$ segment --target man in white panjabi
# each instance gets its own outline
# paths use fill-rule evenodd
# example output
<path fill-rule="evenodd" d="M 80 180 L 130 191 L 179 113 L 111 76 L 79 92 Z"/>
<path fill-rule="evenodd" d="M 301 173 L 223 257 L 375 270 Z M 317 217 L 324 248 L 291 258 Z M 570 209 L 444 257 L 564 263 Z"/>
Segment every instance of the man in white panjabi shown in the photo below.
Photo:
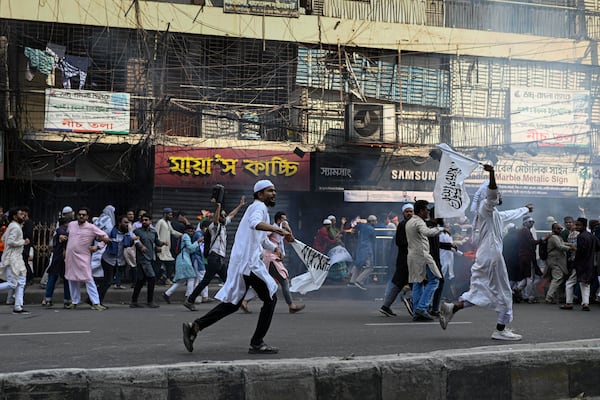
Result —
<path fill-rule="evenodd" d="M 443 303 L 441 307 L 440 324 L 444 330 L 456 312 L 464 308 L 474 305 L 494 309 L 498 315 L 496 328 L 492 334 L 492 339 L 514 341 L 521 340 L 522 336 L 505 327 L 513 320 L 512 303 L 512 293 L 502 252 L 502 237 L 503 225 L 507 222 L 521 217 L 533 211 L 533 205 L 529 204 L 518 209 L 503 211 L 498 211 L 496 206 L 501 204 L 501 198 L 498 191 L 495 179 L 494 170 L 491 165 L 485 165 L 484 170 L 488 172 L 490 177 L 488 187 L 482 186 L 479 191 L 486 190 L 486 197 L 477 208 L 477 216 L 473 229 L 474 235 L 478 235 L 478 244 L 475 261 L 471 269 L 471 278 L 469 291 L 462 294 L 456 303 Z M 474 198 L 481 198 L 481 193 L 478 194 Z"/>
<path fill-rule="evenodd" d="M 247 291 L 251 287 L 263 302 L 255 331 L 250 342 L 249 354 L 276 354 L 279 349 L 266 345 L 263 340 L 269 329 L 277 300 L 275 293 L 278 287 L 276 282 L 270 275 L 267 267 L 262 260 L 263 248 L 277 253 L 281 258 L 281 251 L 278 246 L 268 239 L 268 233 L 274 232 L 284 237 L 286 241 L 291 242 L 295 240 L 291 233 L 283 228 L 271 224 L 267 207 L 275 206 L 276 191 L 273 183 L 268 180 L 259 180 L 254 186 L 254 202 L 248 207 L 241 220 L 235 237 L 229 261 L 227 278 L 223 287 L 214 297 L 222 302 L 201 317 L 190 323 L 183 323 L 183 341 L 186 348 L 189 352 L 193 352 L 193 343 L 199 331 L 208 327 L 239 309 Z"/>

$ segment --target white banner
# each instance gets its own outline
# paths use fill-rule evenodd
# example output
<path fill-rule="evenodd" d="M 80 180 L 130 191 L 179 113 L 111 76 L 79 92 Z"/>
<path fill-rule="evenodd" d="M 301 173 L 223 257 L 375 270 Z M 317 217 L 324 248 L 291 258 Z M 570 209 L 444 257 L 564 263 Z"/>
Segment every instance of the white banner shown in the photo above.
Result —
<path fill-rule="evenodd" d="M 290 289 L 291 292 L 297 292 L 303 294 L 307 292 L 317 290 L 320 288 L 327 277 L 330 265 L 329 263 L 330 259 L 325 255 L 297 240 L 290 244 L 291 246 L 306 266 L 309 271 L 293 278 L 292 277 Z"/>
<path fill-rule="evenodd" d="M 352 257 L 345 247 L 341 245 L 337 245 L 329 250 L 327 255 L 330 259 L 329 264 L 332 265 L 342 262 L 351 262 L 353 261 Z"/>
<path fill-rule="evenodd" d="M 45 114 L 44 129 L 70 132 L 128 134 L 130 125 L 130 95 L 126 93 L 119 93 L 69 89 L 45 89 Z"/>
<path fill-rule="evenodd" d="M 455 152 L 447 144 L 441 144 L 436 146 L 442 150 L 442 155 L 434 189 L 435 213 L 435 218 L 444 218 L 463 217 L 469 205 L 470 199 L 464 186 L 464 181 L 478 165 L 478 162 L 474 160 Z"/>

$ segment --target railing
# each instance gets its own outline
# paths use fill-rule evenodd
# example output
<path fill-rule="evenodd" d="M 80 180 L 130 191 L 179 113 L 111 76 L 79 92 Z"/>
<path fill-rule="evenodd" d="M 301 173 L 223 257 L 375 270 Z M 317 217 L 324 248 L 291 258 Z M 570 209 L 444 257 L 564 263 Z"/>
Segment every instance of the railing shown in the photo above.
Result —
<path fill-rule="evenodd" d="M 34 275 L 38 277 L 42 276 L 49 262 L 51 251 L 51 243 L 55 229 L 54 225 L 43 223 L 34 224 L 33 235 L 33 246 L 34 252 L 33 265 Z"/>

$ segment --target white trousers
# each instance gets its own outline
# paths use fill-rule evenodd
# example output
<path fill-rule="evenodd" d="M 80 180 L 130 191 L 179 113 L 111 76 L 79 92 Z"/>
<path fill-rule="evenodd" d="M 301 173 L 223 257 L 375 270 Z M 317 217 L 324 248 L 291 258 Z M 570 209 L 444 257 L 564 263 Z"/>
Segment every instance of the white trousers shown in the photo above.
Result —
<path fill-rule="evenodd" d="M 512 310 L 508 312 L 496 312 L 497 314 L 497 323 L 501 325 L 508 325 L 512 322 L 513 318 L 513 315 Z M 475 305 L 474 304 L 462 299 L 460 296 L 459 298 L 460 301 L 463 301 L 464 307 L 465 308 L 471 307 Z"/>
<path fill-rule="evenodd" d="M 98 292 L 97 287 L 93 279 L 91 281 L 85 282 L 86 288 L 87 293 L 92 304 L 100 304 L 100 301 Z M 69 285 L 70 292 L 71 294 L 72 304 L 79 304 L 81 300 L 81 282 L 68 281 Z"/>
<path fill-rule="evenodd" d="M 166 290 L 165 294 L 169 296 L 171 296 L 176 289 L 184 285 L 185 283 L 186 287 L 186 291 L 185 294 L 186 298 L 192 293 L 195 287 L 195 284 L 196 278 L 189 278 L 185 279 L 182 279 L 178 280 Z"/>
<path fill-rule="evenodd" d="M 196 278 L 194 282 L 194 288 L 201 282 L 206 272 L 205 270 L 199 271 L 196 268 Z M 203 300 L 204 299 L 208 298 L 209 291 L 208 290 L 208 286 L 207 286 L 201 291 L 200 296 Z M 192 292 L 188 293 L 190 294 L 186 293 L 186 297 L 190 295 L 191 293 Z"/>
<path fill-rule="evenodd" d="M 6 282 L 0 283 L 0 292 L 8 291 L 10 293 L 11 290 L 15 290 L 15 299 L 14 310 L 22 310 L 23 305 L 24 288 L 26 284 L 26 275 L 18 276 L 15 277 L 10 266 L 6 266 Z"/>
<path fill-rule="evenodd" d="M 576 271 L 577 270 L 573 269 L 570 274 L 567 280 L 565 285 L 566 297 L 566 304 L 572 304 L 574 300 L 574 288 L 577 283 L 577 278 Z"/>

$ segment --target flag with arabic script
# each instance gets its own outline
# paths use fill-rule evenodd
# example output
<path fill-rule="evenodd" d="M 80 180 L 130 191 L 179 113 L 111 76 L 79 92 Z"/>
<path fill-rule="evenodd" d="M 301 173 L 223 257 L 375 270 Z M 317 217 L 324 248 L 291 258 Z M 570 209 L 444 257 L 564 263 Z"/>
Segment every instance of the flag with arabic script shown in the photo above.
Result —
<path fill-rule="evenodd" d="M 291 279 L 290 292 L 297 292 L 303 294 L 307 292 L 317 290 L 321 287 L 327 276 L 330 266 L 330 258 L 311 247 L 297 240 L 289 244 L 295 251 L 306 266 L 308 271 Z"/>
<path fill-rule="evenodd" d="M 446 144 L 440 144 L 436 146 L 443 152 L 441 158 L 433 195 L 435 204 L 435 218 L 441 218 L 464 217 L 465 212 L 469 205 L 470 199 L 464 187 L 464 181 L 479 164 L 477 161 L 456 152 Z"/>

